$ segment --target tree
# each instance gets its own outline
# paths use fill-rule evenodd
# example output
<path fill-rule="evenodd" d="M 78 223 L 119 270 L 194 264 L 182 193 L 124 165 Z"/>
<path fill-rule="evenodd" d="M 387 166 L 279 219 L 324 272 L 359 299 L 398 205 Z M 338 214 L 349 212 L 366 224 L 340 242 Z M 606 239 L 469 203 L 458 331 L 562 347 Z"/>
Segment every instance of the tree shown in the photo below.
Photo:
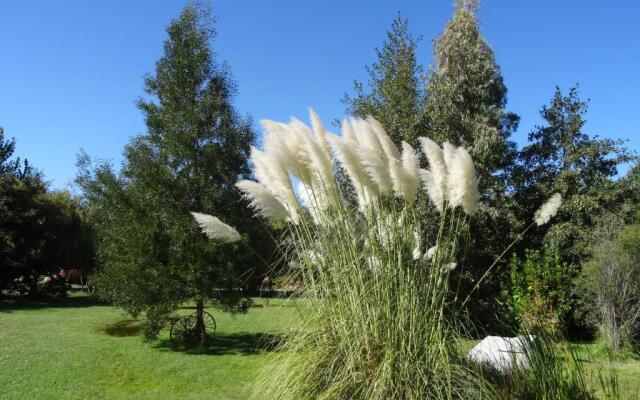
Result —
<path fill-rule="evenodd" d="M 417 138 L 420 134 L 424 119 L 423 110 L 424 84 L 422 67 L 416 62 L 416 50 L 420 39 L 413 36 L 409 31 L 408 19 L 402 18 L 399 14 L 392 23 L 391 30 L 387 32 L 387 39 L 383 44 L 381 49 L 376 49 L 377 60 L 373 65 L 365 67 L 369 75 L 369 80 L 366 85 L 361 82 L 354 81 L 354 96 L 345 94 L 342 99 L 347 108 L 347 113 L 353 116 L 364 118 L 368 116 L 372 116 L 382 123 L 392 140 L 398 145 L 404 140 L 413 146 L 417 146 Z"/>
<path fill-rule="evenodd" d="M 93 265 L 93 252 L 92 231 L 77 200 L 67 191 L 50 192 L 41 173 L 33 169 L 26 160 L 14 159 L 15 140 L 5 140 L 3 131 L 0 127 L 0 291 L 7 288 L 11 293 L 30 294 L 37 294 L 41 292 L 38 282 L 42 275 L 51 275 L 61 267 L 85 270 L 90 270 Z"/>
<path fill-rule="evenodd" d="M 218 63 L 209 45 L 215 34 L 211 9 L 187 6 L 178 17 L 169 24 L 163 55 L 156 64 L 155 73 L 145 77 L 145 86 L 149 99 L 141 99 L 137 104 L 145 117 L 147 132 L 136 137 L 125 147 L 122 172 L 118 174 L 107 164 L 102 163 L 92 170 L 86 157 L 81 157 L 79 181 L 89 202 L 95 204 L 96 219 L 101 223 L 100 271 L 96 280 L 102 295 L 134 315 L 144 311 L 148 319 L 147 337 L 154 338 L 167 316 L 185 300 L 192 299 L 196 302 L 197 326 L 202 326 L 204 301 L 212 300 L 221 308 L 239 310 L 248 303 L 236 289 L 245 285 L 257 260 L 245 243 L 235 246 L 219 245 L 207 240 L 194 223 L 189 211 L 196 211 L 223 216 L 226 221 L 254 239 L 259 234 L 268 238 L 262 225 L 251 222 L 250 214 L 233 185 L 235 181 L 249 175 L 247 159 L 254 136 L 251 121 L 239 115 L 232 106 L 235 85 L 226 66 Z"/>
<path fill-rule="evenodd" d="M 623 199 L 621 185 L 612 179 L 617 173 L 617 167 L 630 157 L 621 140 L 603 139 L 584 133 L 585 118 L 589 104 L 579 98 L 578 86 L 574 86 L 565 96 L 557 87 L 549 105 L 543 106 L 540 113 L 545 122 L 529 134 L 528 144 L 520 151 L 513 175 L 514 191 L 514 212 L 520 221 L 530 220 L 537 206 L 553 193 L 562 193 L 563 204 L 553 224 L 547 229 L 538 229 L 529 233 L 527 246 L 534 247 L 545 245 L 551 247 L 561 255 L 562 261 L 572 266 L 572 276 L 579 276 L 581 267 L 591 253 L 590 249 L 595 241 L 595 228 L 603 215 L 620 212 Z M 580 336 L 591 335 L 590 327 L 585 319 L 581 304 L 586 303 L 577 291 L 573 304 L 577 306 L 568 314 L 569 330 L 572 335 Z"/>
<path fill-rule="evenodd" d="M 433 60 L 427 80 L 424 107 L 426 135 L 438 142 L 448 141 L 457 146 L 464 146 L 472 155 L 478 174 L 482 199 L 479 211 L 469 222 L 470 251 L 465 254 L 464 267 L 459 270 L 459 290 L 464 294 L 468 293 L 488 267 L 503 250 L 502 244 L 511 242 L 515 237 L 513 217 L 509 209 L 508 188 L 510 184 L 511 167 L 515 157 L 515 145 L 509 138 L 518 125 L 519 117 L 505 109 L 507 100 L 507 91 L 494 53 L 481 34 L 476 13 L 478 1 L 458 1 L 453 16 L 442 33 L 434 42 Z M 479 326 L 495 330 L 502 320 L 497 314 L 500 306 L 496 299 L 502 283 L 509 279 L 508 259 L 498 264 L 491 275 L 474 294 L 474 302 L 469 302 L 466 310 Z"/>
<path fill-rule="evenodd" d="M 528 137 L 529 144 L 522 149 L 518 157 L 519 161 L 514 174 L 515 197 L 520 220 L 528 220 L 535 213 L 535 208 L 553 193 L 558 192 L 563 195 L 563 205 L 555 222 L 548 231 L 540 230 L 531 239 L 538 244 L 543 242 L 561 251 L 565 261 L 577 266 L 588 256 L 590 247 L 593 242 L 592 233 L 599 217 L 609 211 L 613 211 L 621 201 L 617 185 L 612 179 L 617 173 L 617 168 L 621 163 L 629 161 L 630 157 L 621 140 L 607 139 L 591 136 L 583 131 L 586 121 L 584 117 L 588 109 L 588 103 L 579 98 L 578 86 L 574 86 L 565 96 L 557 86 L 550 104 L 543 107 L 540 113 L 546 124 L 535 129 Z"/>
<path fill-rule="evenodd" d="M 637 340 L 640 334 L 640 225 L 626 225 L 619 219 L 615 217 L 609 217 L 601 222 L 597 229 L 598 234 L 593 244 L 591 255 L 582 272 L 581 281 L 591 299 L 595 299 L 596 304 L 594 316 L 609 347 L 614 351 L 618 351 L 626 347 L 632 350 L 637 350 Z"/>
<path fill-rule="evenodd" d="M 434 45 L 434 61 L 427 81 L 425 103 L 428 135 L 438 142 L 447 141 L 468 149 L 473 157 L 480 177 L 481 188 L 488 200 L 501 195 L 508 183 L 508 171 L 515 154 L 515 144 L 508 139 L 517 126 L 520 117 L 505 110 L 507 99 L 507 91 L 493 52 L 480 33 L 478 20 L 475 14 L 478 5 L 478 1 L 457 1 L 455 13 Z"/>

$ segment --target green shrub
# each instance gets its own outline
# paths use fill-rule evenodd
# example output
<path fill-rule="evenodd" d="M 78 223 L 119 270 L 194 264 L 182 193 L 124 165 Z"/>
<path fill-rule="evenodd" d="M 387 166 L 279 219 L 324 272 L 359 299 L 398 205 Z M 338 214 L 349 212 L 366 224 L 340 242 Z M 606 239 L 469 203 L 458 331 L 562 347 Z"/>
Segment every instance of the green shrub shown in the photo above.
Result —
<path fill-rule="evenodd" d="M 547 247 L 542 250 L 527 250 L 523 260 L 514 255 L 511 262 L 511 301 L 517 321 L 531 333 L 545 332 L 552 332 L 556 335 L 564 331 L 566 318 L 571 309 L 570 295 L 573 287 L 572 278 L 573 272 L 570 266 L 560 261 L 560 257 L 558 253 Z"/>

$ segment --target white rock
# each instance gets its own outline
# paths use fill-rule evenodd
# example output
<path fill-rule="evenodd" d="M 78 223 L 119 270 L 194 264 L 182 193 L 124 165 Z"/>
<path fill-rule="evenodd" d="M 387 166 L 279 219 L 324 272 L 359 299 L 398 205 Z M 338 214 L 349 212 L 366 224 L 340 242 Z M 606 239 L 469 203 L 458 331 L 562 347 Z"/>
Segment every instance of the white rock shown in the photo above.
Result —
<path fill-rule="evenodd" d="M 524 350 L 528 343 L 535 339 L 535 336 L 502 337 L 496 336 L 488 336 L 468 352 L 468 358 L 475 362 L 489 367 L 501 372 L 507 372 L 515 367 L 518 369 L 527 369 L 529 364 L 527 356 Z"/>

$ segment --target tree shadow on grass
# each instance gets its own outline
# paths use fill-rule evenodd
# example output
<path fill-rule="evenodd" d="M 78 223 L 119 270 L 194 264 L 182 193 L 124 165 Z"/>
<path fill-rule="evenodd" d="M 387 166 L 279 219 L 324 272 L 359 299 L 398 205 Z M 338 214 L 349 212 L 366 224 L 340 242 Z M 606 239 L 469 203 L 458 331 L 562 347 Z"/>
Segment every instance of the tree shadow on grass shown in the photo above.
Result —
<path fill-rule="evenodd" d="M 115 337 L 121 337 L 138 336 L 141 334 L 143 321 L 131 319 L 121 320 L 114 323 L 102 325 L 97 330 L 102 333 Z"/>
<path fill-rule="evenodd" d="M 107 304 L 98 300 L 95 296 L 83 295 L 81 296 L 75 296 L 64 298 L 42 298 L 20 297 L 10 297 L 0 298 L 0 313 L 8 313 L 23 310 L 53 308 L 81 308 L 97 306 L 106 306 Z"/>
<path fill-rule="evenodd" d="M 169 339 L 163 339 L 156 343 L 155 347 L 164 351 L 178 351 L 186 354 L 203 355 L 229 355 L 233 354 L 240 355 L 254 355 L 269 352 L 278 351 L 279 347 L 283 340 L 283 336 L 266 333 L 232 333 L 226 334 L 216 334 L 208 339 L 204 345 L 190 348 L 182 346 L 177 347 L 173 345 Z"/>

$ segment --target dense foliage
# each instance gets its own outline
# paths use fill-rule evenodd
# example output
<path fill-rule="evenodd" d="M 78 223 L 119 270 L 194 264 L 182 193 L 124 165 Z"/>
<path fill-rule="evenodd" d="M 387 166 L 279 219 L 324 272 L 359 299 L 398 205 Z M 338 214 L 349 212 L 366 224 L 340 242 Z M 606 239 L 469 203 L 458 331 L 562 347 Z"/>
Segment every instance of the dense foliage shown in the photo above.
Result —
<path fill-rule="evenodd" d="M 421 38 L 410 33 L 408 19 L 397 16 L 368 71 L 367 82 L 354 82 L 353 92 L 341 98 L 350 117 L 375 117 L 386 130 L 392 145 L 417 148 L 421 136 L 469 149 L 479 176 L 479 209 L 463 220 L 451 240 L 468 245 L 455 247 L 458 266 L 450 275 L 456 289 L 449 299 L 480 331 L 501 332 L 522 326 L 543 331 L 569 331 L 572 336 L 583 336 L 598 327 L 613 349 L 630 347 L 640 332 L 636 311 L 640 275 L 636 272 L 640 194 L 640 165 L 632 166 L 626 176 L 620 176 L 621 166 L 635 159 L 622 140 L 604 139 L 585 131 L 588 102 L 582 99 L 577 85 L 565 91 L 557 87 L 540 111 L 542 123 L 531 131 L 521 149 L 511 140 L 520 118 L 507 109 L 507 89 L 496 56 L 482 34 L 477 16 L 478 0 L 458 0 L 452 17 L 434 43 L 432 66 L 424 68 L 416 57 Z M 248 159 L 256 140 L 252 119 L 238 114 L 233 105 L 236 86 L 225 63 L 220 63 L 210 44 L 215 37 L 211 10 L 189 5 L 168 27 L 163 54 L 145 80 L 145 95 L 138 102 L 148 129 L 126 145 L 121 169 L 81 153 L 77 183 L 82 191 L 82 202 L 65 191 L 51 192 L 42 174 L 13 155 L 15 145 L 0 128 L 0 289 L 7 293 L 37 293 L 41 278 L 62 268 L 75 268 L 89 272 L 98 263 L 94 279 L 100 295 L 135 316 L 146 314 L 148 337 L 155 337 L 170 315 L 184 302 L 194 300 L 199 310 L 209 300 L 224 310 L 239 311 L 247 306 L 246 290 L 258 286 L 272 260 L 275 245 L 268 222 L 251 214 L 234 183 L 252 177 Z M 191 218 L 190 211 L 221 215 L 244 236 L 238 243 L 224 245 L 207 240 Z M 412 211 L 420 222 L 420 241 L 431 243 L 440 232 L 440 216 L 424 193 L 418 191 Z M 530 225 L 537 208 L 555 192 L 564 199 L 555 224 L 548 226 Z M 348 168 L 340 161 L 337 165 L 337 184 L 350 207 L 367 201 L 369 195 L 350 185 Z M 297 281 L 301 273 L 291 267 L 287 272 Z M 281 258 L 294 265 L 295 253 Z M 505 243 L 517 242 L 503 254 Z M 312 131 L 321 122 L 312 118 Z M 374 179 L 367 171 L 362 181 Z M 281 126 L 267 121 L 266 127 Z M 418 166 L 427 168 L 424 158 Z"/>
<path fill-rule="evenodd" d="M 541 250 L 526 251 L 523 259 L 519 259 L 514 255 L 511 263 L 510 300 L 516 317 L 521 327 L 533 333 L 548 332 L 561 336 L 566 326 L 566 317 L 572 307 L 570 303 L 573 281 L 572 270 L 568 264 L 562 262 L 558 253 L 546 247 Z"/>
<path fill-rule="evenodd" d="M 35 171 L 26 160 L 22 162 L 19 158 L 13 158 L 16 141 L 4 138 L 4 131 L 0 127 L 0 294 L 3 290 L 8 294 L 47 294 L 49 287 L 38 283 L 46 276 L 52 275 L 62 268 L 82 270 L 85 274 L 93 268 L 93 230 L 87 221 L 86 215 L 78 201 L 65 191 L 55 192 L 49 191 L 41 173 Z"/>
<path fill-rule="evenodd" d="M 547 231 L 538 231 L 537 238 L 531 240 L 536 244 L 546 243 L 561 251 L 564 260 L 578 266 L 589 253 L 593 230 L 600 216 L 617 208 L 622 202 L 618 188 L 624 188 L 614 179 L 621 164 L 631 159 L 621 140 L 603 139 L 584 132 L 585 118 L 588 104 L 579 98 L 578 88 L 573 86 L 565 96 L 557 87 L 549 104 L 542 107 L 540 114 L 546 124 L 529 133 L 528 144 L 519 152 L 519 161 L 514 174 L 514 194 L 521 219 L 535 212 L 535 202 L 555 192 L 562 193 L 565 205 L 560 215 L 560 222 Z"/>

